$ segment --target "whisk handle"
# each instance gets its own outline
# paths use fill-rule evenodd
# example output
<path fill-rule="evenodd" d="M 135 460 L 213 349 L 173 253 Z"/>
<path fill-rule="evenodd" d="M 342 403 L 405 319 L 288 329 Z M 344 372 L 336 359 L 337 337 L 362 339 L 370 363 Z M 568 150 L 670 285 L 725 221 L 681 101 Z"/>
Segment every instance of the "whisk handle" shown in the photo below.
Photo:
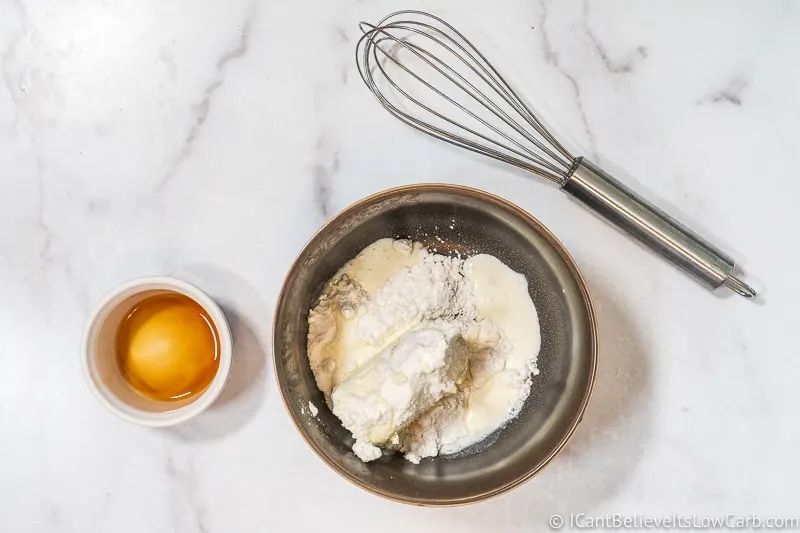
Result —
<path fill-rule="evenodd" d="M 746 297 L 756 296 L 755 291 L 733 275 L 735 264 L 733 259 L 716 247 L 653 205 L 611 176 L 587 161 L 579 157 L 573 170 L 561 186 L 562 190 L 627 234 L 654 251 L 709 288 L 714 289 L 724 285 Z"/>

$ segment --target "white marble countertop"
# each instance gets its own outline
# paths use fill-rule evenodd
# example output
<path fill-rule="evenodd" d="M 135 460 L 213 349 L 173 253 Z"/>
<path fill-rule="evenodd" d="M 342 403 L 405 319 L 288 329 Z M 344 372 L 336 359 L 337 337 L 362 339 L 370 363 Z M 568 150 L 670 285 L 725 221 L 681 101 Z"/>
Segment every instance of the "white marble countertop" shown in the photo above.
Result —
<path fill-rule="evenodd" d="M 393 120 L 377 105 L 357 77 L 352 53 L 360 20 L 372 20 L 409 4 L 393 1 L 312 1 L 0 0 L 0 532 L 14 532 L 443 531 L 538 531 L 553 513 L 670 515 L 797 514 L 800 491 L 800 427 L 797 416 L 798 320 L 798 165 L 792 160 L 800 151 L 800 5 L 793 2 L 504 2 L 421 0 L 412 5 L 445 14 L 486 47 L 519 88 L 545 103 L 544 114 L 570 143 L 689 221 L 734 255 L 762 296 L 757 302 L 714 296 L 598 221 L 551 187 L 424 138 Z M 457 182 L 511 198 L 549 226 L 574 255 L 589 282 L 599 315 L 601 358 L 594 399 L 572 442 L 547 470 L 518 490 L 484 504 L 447 510 L 413 508 L 381 500 L 341 480 L 306 447 L 284 411 L 270 365 L 272 305 L 289 264 L 319 224 L 354 200 L 392 185 L 428 181 Z M 147 274 L 172 274 L 196 283 L 222 302 L 234 325 L 236 348 L 233 379 L 218 405 L 195 421 L 171 430 L 146 429 L 118 420 L 91 396 L 81 374 L 77 349 L 84 320 L 102 295 L 125 279 Z"/>

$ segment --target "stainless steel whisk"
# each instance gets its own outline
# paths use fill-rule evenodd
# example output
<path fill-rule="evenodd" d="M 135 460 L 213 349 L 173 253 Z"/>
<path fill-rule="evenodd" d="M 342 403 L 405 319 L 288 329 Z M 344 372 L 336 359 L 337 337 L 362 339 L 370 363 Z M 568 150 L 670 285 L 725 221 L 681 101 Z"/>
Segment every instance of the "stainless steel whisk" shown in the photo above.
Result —
<path fill-rule="evenodd" d="M 363 81 L 386 110 L 406 124 L 443 141 L 515 166 L 543 177 L 559 185 L 562 190 L 711 289 L 724 285 L 748 299 L 757 295 L 753 289 L 735 276 L 733 259 L 585 159 L 572 156 L 547 129 L 534 112 L 473 44 L 452 26 L 440 18 L 425 12 L 408 10 L 393 13 L 374 25 L 362 22 L 360 26 L 363 34 L 356 47 L 357 65 Z M 419 95 L 420 91 L 428 96 L 425 100 Z"/>

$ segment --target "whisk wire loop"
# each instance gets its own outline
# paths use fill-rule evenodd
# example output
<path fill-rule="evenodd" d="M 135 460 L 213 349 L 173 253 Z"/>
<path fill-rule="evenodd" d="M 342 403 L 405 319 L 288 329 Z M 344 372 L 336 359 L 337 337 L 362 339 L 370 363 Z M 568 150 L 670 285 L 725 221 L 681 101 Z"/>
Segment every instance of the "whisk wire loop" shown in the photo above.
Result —
<path fill-rule="evenodd" d="M 385 18 L 376 25 L 361 23 L 363 35 L 356 48 L 358 70 L 362 78 L 384 108 L 401 121 L 427 134 L 463 148 L 512 164 L 557 183 L 562 183 L 575 159 L 556 141 L 522 99 L 467 38 L 440 18 L 417 11 L 400 11 Z M 471 109 L 443 90 L 399 58 L 399 50 L 408 51 L 426 67 L 438 74 L 470 102 L 477 103 L 477 110 Z M 424 103 L 401 84 L 389 70 L 396 70 L 436 96 L 465 116 L 457 119 Z M 412 104 L 412 108 L 429 114 L 426 120 L 401 108 L 385 94 L 389 89 Z M 397 18 L 402 15 L 416 15 L 436 21 L 441 27 L 418 20 Z M 465 124 L 465 119 L 473 120 L 491 132 L 491 136 Z M 505 109 L 486 94 L 487 90 L 497 95 L 509 107 Z M 430 50 L 432 45 L 454 60 L 452 64 Z M 480 111 L 489 112 L 490 119 L 482 117 Z M 431 119 L 438 119 L 442 124 L 434 124 Z M 485 91 L 478 87 L 478 83 L 486 86 Z M 475 77 L 474 83 L 467 76 Z"/>
<path fill-rule="evenodd" d="M 462 46 L 456 39 L 450 38 L 458 47 L 474 61 L 493 83 L 495 90 L 508 101 L 513 100 L 517 111 L 527 119 L 537 132 L 554 145 L 559 152 L 571 164 L 575 159 L 548 130 L 519 95 L 511 86 L 497 69 L 493 66 L 473 43 L 454 27 L 441 18 L 426 12 L 415 10 L 403 10 L 391 14 L 385 17 L 378 23 L 378 27 L 382 27 L 387 21 L 399 16 L 412 15 L 433 20 L 445 28 L 450 34 L 455 36 L 463 42 L 467 47 Z M 449 37 L 448 33 L 428 24 L 417 21 L 412 22 L 435 30 L 444 36 Z"/>
<path fill-rule="evenodd" d="M 380 45 L 384 41 L 389 40 L 394 42 L 395 38 L 383 37 L 376 40 L 373 50 L 378 68 L 389 83 L 395 90 L 426 111 L 451 124 L 461 128 L 490 143 L 502 146 L 495 140 L 471 128 L 457 123 L 445 115 L 433 109 L 414 98 L 400 87 L 377 58 L 377 53 L 379 49 L 387 58 L 422 84 L 446 101 L 455 106 L 502 138 L 515 145 L 518 149 L 507 147 L 505 148 L 522 157 L 530 157 L 553 172 L 558 172 L 558 168 L 548 162 L 526 146 L 458 102 L 425 80 L 402 64 L 398 63 L 394 56 L 385 51 Z M 406 42 L 399 43 L 407 48 L 450 80 L 455 82 L 448 72 L 460 79 L 464 85 L 458 85 L 465 93 L 477 101 L 485 108 L 496 114 L 503 121 L 532 142 L 545 149 L 538 140 L 529 135 L 525 130 L 494 103 L 484 101 L 485 96 L 471 83 L 462 76 L 422 47 Z"/>

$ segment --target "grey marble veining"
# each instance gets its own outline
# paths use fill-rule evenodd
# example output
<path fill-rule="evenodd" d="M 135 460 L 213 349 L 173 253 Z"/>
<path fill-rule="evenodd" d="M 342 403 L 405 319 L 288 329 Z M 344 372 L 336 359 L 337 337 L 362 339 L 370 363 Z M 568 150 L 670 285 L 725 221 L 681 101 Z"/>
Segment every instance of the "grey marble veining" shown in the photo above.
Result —
<path fill-rule="evenodd" d="M 789 242 L 800 221 L 795 199 L 800 191 L 795 154 L 799 153 L 800 7 L 792 1 L 738 2 L 452 1 L 303 2 L 108 0 L 0 0 L 0 532 L 50 532 L 407 531 L 540 531 L 553 513 L 674 515 L 795 514 L 800 476 L 795 406 L 796 373 L 797 252 Z M 436 511 L 399 506 L 375 498 L 338 478 L 305 446 L 286 416 L 272 376 L 270 345 L 272 307 L 291 260 L 320 224 L 355 200 L 390 186 L 425 181 L 455 182 L 481 188 L 514 201 L 545 223 L 573 254 L 589 284 L 598 312 L 601 353 L 595 397 L 568 448 L 540 476 L 509 494 L 480 506 Z M 733 254 L 763 297 L 754 303 L 709 294 L 536 179 L 431 141 L 390 118 L 360 82 L 353 55 L 360 20 L 375 21 L 392 10 L 410 7 L 436 11 L 464 29 L 533 104 L 572 152 L 586 155 Z M 81 330 L 92 307 L 119 282 L 146 274 L 172 274 L 197 284 L 218 300 L 233 323 L 236 358 L 230 384 L 215 408 L 182 427 L 156 431 L 118 421 L 94 400 L 83 382 L 78 358 Z"/>
<path fill-rule="evenodd" d="M 201 100 L 196 104 L 192 105 L 193 122 L 177 154 L 171 162 L 163 176 L 156 184 L 154 189 L 156 193 L 164 188 L 174 176 L 179 166 L 191 153 L 194 143 L 207 119 L 213 97 L 224 81 L 225 71 L 227 64 L 243 57 L 248 52 L 248 41 L 253 21 L 256 15 L 256 4 L 252 4 L 248 9 L 245 18 L 242 23 L 240 33 L 234 47 L 224 51 L 216 61 L 213 77 L 209 83 L 203 88 Z M 174 66 L 169 66 L 170 78 L 174 78 Z"/>

